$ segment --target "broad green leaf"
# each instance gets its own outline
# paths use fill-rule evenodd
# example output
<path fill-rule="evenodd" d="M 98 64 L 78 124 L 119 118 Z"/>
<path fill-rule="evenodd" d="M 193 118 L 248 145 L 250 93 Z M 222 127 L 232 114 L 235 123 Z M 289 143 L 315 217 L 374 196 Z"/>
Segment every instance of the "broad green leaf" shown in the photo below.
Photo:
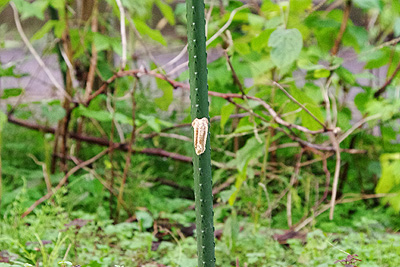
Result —
<path fill-rule="evenodd" d="M 236 179 L 235 184 L 235 188 L 236 190 L 230 196 L 228 201 L 229 205 L 233 206 L 238 194 L 240 190 L 242 185 L 246 179 L 247 175 L 246 177 L 247 163 L 244 167 L 244 169 L 238 173 Z"/>
<path fill-rule="evenodd" d="M 50 5 L 54 8 L 58 10 L 61 10 L 65 8 L 65 0 L 53 0 L 49 1 Z"/>
<path fill-rule="evenodd" d="M 173 87 L 167 82 L 163 80 L 159 79 L 156 80 L 159 90 L 160 88 L 163 92 L 164 93 L 162 97 L 156 98 L 154 101 L 157 106 L 162 110 L 167 111 L 169 107 L 173 100 Z"/>
<path fill-rule="evenodd" d="M 0 13 L 5 9 L 10 1 L 11 0 L 2 0 L 0 3 Z"/>
<path fill-rule="evenodd" d="M 356 83 L 356 77 L 355 79 L 354 74 L 345 68 L 341 66 L 335 70 L 335 73 L 344 81 L 348 84 L 353 85 Z"/>
<path fill-rule="evenodd" d="M 156 0 L 156 4 L 164 16 L 167 20 L 170 25 L 175 25 L 175 21 L 173 9 L 172 10 L 171 6 L 165 3 L 161 0 Z"/>
<path fill-rule="evenodd" d="M 330 71 L 326 69 L 322 69 L 323 68 L 319 69 L 316 69 L 314 72 L 314 77 L 318 79 L 321 78 L 325 78 L 329 76 L 330 75 Z"/>
<path fill-rule="evenodd" d="M 251 137 L 253 138 L 248 139 L 245 145 L 240 149 L 237 152 L 236 159 L 237 157 L 237 168 L 239 172 L 241 172 L 246 169 L 247 165 L 251 159 L 259 158 L 258 157 L 262 154 L 264 147 L 263 143 L 259 143 L 259 142 L 255 137 Z M 261 138 L 262 142 L 265 138 Z"/>
<path fill-rule="evenodd" d="M 61 38 L 66 26 L 65 21 L 66 20 L 60 20 L 56 21 L 56 22 L 54 26 L 54 34 L 57 38 Z"/>
<path fill-rule="evenodd" d="M 396 37 L 400 36 L 400 17 L 396 18 L 396 19 L 394 23 L 394 33 L 395 37 Z"/>
<path fill-rule="evenodd" d="M 10 77 L 19 78 L 25 76 L 27 76 L 27 74 L 16 74 L 14 73 L 15 67 L 16 66 L 12 66 L 4 69 L 0 66 L 0 77 Z"/>
<path fill-rule="evenodd" d="M 110 39 L 109 37 L 96 32 L 95 34 L 94 32 L 93 39 L 94 45 L 95 45 L 97 50 L 100 51 L 106 50 L 110 48 Z"/>
<path fill-rule="evenodd" d="M 160 43 L 165 46 L 167 46 L 167 43 L 161 34 L 160 31 L 152 29 L 146 25 L 146 23 L 139 19 L 134 19 L 134 22 L 137 29 L 141 34 L 149 36 L 152 39 Z"/>
<path fill-rule="evenodd" d="M 386 99 L 381 101 L 375 99 L 371 99 L 366 105 L 366 112 L 367 112 L 371 115 L 378 114 L 382 115 L 381 116 L 382 121 L 390 120 L 391 119 L 396 115 L 399 113 L 400 105 L 400 100 L 398 100 L 390 101 Z"/>
<path fill-rule="evenodd" d="M 363 113 L 365 111 L 366 105 L 368 102 L 370 98 L 369 94 L 367 93 L 360 93 L 356 95 L 354 99 L 354 102 L 359 111 Z"/>
<path fill-rule="evenodd" d="M 236 42 L 235 41 L 234 46 L 235 51 L 239 53 L 240 54 L 245 55 L 250 53 L 251 51 L 248 44 L 246 43 Z"/>
<path fill-rule="evenodd" d="M 43 38 L 45 34 L 46 34 L 54 27 L 57 22 L 58 21 L 50 20 L 49 20 L 31 37 L 30 41 L 32 42 L 39 39 Z"/>
<path fill-rule="evenodd" d="M 306 107 L 319 121 L 324 122 L 324 118 L 322 112 L 320 108 L 315 102 L 312 98 L 308 97 L 305 93 L 292 86 L 290 92 L 294 98 Z M 317 130 L 322 129 L 322 127 L 313 117 L 309 115 L 306 111 L 302 110 L 300 113 L 300 116 L 302 121 L 302 125 L 307 128 L 311 130 Z"/>
<path fill-rule="evenodd" d="M 24 89 L 20 88 L 8 88 L 10 89 L 5 89 L 3 90 L 3 94 L 1 95 L 1 99 L 6 99 L 10 97 L 15 97 L 21 95 L 24 91 Z"/>
<path fill-rule="evenodd" d="M 95 119 L 102 122 L 108 122 L 112 121 L 113 117 L 113 116 L 110 112 L 103 110 L 92 110 L 83 106 L 80 106 L 77 110 L 78 115 L 84 116 L 86 117 Z M 114 119 L 118 122 L 125 124 L 128 124 L 132 125 L 132 119 L 121 113 L 116 112 L 114 115 Z"/>
<path fill-rule="evenodd" d="M 109 41 L 113 51 L 120 56 L 122 56 L 122 50 L 121 39 L 116 37 L 112 38 L 110 38 Z"/>
<path fill-rule="evenodd" d="M 301 33 L 296 29 L 281 29 L 281 28 L 274 31 L 270 36 L 268 42 L 268 46 L 272 48 L 271 54 L 271 58 L 277 67 L 281 68 L 286 67 L 292 64 L 298 57 L 300 53 L 303 46 L 303 41 Z"/>
<path fill-rule="evenodd" d="M 353 0 L 353 3 L 357 6 L 363 9 L 376 9 L 381 10 L 382 8 L 382 2 L 379 0 Z"/>
<path fill-rule="evenodd" d="M 153 226 L 153 219 L 151 215 L 148 212 L 144 211 L 136 211 L 135 214 L 138 221 L 140 225 L 143 229 L 145 229 L 149 228 Z"/>
<path fill-rule="evenodd" d="M 235 106 L 232 104 L 229 104 L 222 106 L 221 111 L 221 115 L 220 126 L 223 131 L 225 125 L 229 118 L 229 117 L 233 112 L 235 110 Z"/>
<path fill-rule="evenodd" d="M 66 114 L 65 110 L 62 106 L 58 105 L 49 105 L 45 103 L 46 104 L 43 104 L 41 108 L 42 110 L 42 115 L 46 118 L 47 118 L 50 123 L 55 123 L 64 118 Z"/>
<path fill-rule="evenodd" d="M 14 2 L 18 10 L 21 15 L 21 19 L 24 20 L 31 17 L 35 17 L 41 20 L 44 20 L 44 12 L 48 5 L 48 1 L 46 0 L 38 0 L 34 1 L 31 3 L 27 1 L 23 0 L 15 0 L 12 2 Z"/>
<path fill-rule="evenodd" d="M 259 52 L 260 51 L 264 48 L 268 46 L 268 40 L 273 30 L 271 29 L 267 29 L 263 31 L 258 35 L 258 36 L 252 39 L 251 44 L 252 49 Z"/>
<path fill-rule="evenodd" d="M 162 120 L 151 115 L 149 115 L 139 114 L 139 117 L 144 120 L 145 120 L 149 127 L 153 129 L 154 131 L 159 132 L 161 131 L 161 126 L 169 127 L 172 126 L 172 123 Z"/>
<path fill-rule="evenodd" d="M 392 154 L 382 154 L 380 158 L 382 172 L 376 188 L 376 193 L 398 193 L 398 195 L 394 197 L 386 197 L 382 200 L 386 203 L 389 202 L 398 213 L 400 210 L 400 191 L 399 187 L 400 183 L 400 153 L 394 153 Z"/>

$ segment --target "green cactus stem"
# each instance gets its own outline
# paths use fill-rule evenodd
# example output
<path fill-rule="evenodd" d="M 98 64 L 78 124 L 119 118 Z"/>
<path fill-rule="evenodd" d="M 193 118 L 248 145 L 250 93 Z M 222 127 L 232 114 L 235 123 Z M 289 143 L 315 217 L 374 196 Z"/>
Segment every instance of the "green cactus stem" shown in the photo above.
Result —
<path fill-rule="evenodd" d="M 188 42 L 190 82 L 191 116 L 192 120 L 206 118 L 209 122 L 209 104 L 208 99 L 207 70 L 207 62 L 204 9 L 204 0 L 186 0 L 187 16 Z M 193 146 L 194 189 L 195 195 L 197 240 L 198 248 L 198 267 L 214 267 L 215 263 L 213 215 L 212 178 L 211 169 L 211 158 L 210 135 L 207 131 L 207 139 L 204 153 L 197 155 Z"/>

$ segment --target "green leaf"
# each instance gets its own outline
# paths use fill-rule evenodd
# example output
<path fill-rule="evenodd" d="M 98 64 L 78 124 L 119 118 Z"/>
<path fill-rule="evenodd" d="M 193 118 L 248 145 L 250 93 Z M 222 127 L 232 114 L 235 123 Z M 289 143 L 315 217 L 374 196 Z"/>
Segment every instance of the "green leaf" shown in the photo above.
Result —
<path fill-rule="evenodd" d="M 398 114 L 400 107 L 400 100 L 396 100 L 392 101 L 392 102 L 386 99 L 381 101 L 375 99 L 371 99 L 366 105 L 366 112 L 367 112 L 371 115 L 378 114 L 382 115 L 381 116 L 382 121 L 384 121 L 392 119 L 393 117 L 394 116 Z"/>
<path fill-rule="evenodd" d="M 175 21 L 173 9 L 172 10 L 171 6 L 165 3 L 161 0 L 156 0 L 156 4 L 160 10 L 161 12 L 167 20 L 170 25 L 175 25 Z"/>
<path fill-rule="evenodd" d="M 145 24 L 146 23 L 139 19 L 134 19 L 134 22 L 137 29 L 141 34 L 149 36 L 152 39 L 160 43 L 165 46 L 167 46 L 167 44 L 165 40 L 161 34 L 160 31 L 152 29 Z"/>
<path fill-rule="evenodd" d="M 394 36 L 396 37 L 400 36 L 400 17 L 396 18 L 396 19 L 394 23 Z"/>
<path fill-rule="evenodd" d="M 0 66 L 0 77 L 10 77 L 19 78 L 25 76 L 27 76 L 27 74 L 16 74 L 14 73 L 15 67 L 16 66 L 12 66 L 4 69 Z"/>
<path fill-rule="evenodd" d="M 4 89 L 2 94 L 1 99 L 6 99 L 10 97 L 15 97 L 21 95 L 24 91 L 24 89 L 20 88 L 7 88 L 9 89 Z"/>
<path fill-rule="evenodd" d="M 102 122 L 108 122 L 112 121 L 113 117 L 113 116 L 110 112 L 102 110 L 92 110 L 83 106 L 79 106 L 77 110 L 77 115 L 95 119 Z M 121 113 L 116 112 L 114 115 L 114 119 L 118 122 L 125 124 L 129 124 L 132 125 L 132 119 Z"/>
<path fill-rule="evenodd" d="M 145 229 L 149 228 L 153 226 L 153 219 L 151 215 L 148 212 L 144 211 L 136 211 L 135 214 L 138 221 L 143 229 Z"/>
<path fill-rule="evenodd" d="M 398 193 L 398 195 L 394 197 L 386 197 L 382 200 L 385 202 L 389 202 L 398 213 L 400 210 L 400 192 L 399 188 L 400 182 L 400 153 L 393 153 L 391 154 L 382 154 L 380 158 L 382 172 L 376 188 L 376 193 Z"/>
<path fill-rule="evenodd" d="M 296 29 L 282 29 L 280 28 L 271 33 L 268 42 L 268 46 L 272 48 L 271 54 L 271 58 L 277 67 L 281 68 L 286 67 L 293 63 L 297 59 L 300 54 L 301 50 L 303 46 L 303 41 L 301 33 Z"/>
<path fill-rule="evenodd" d="M 49 20 L 31 37 L 30 41 L 32 42 L 39 39 L 43 38 L 45 34 L 46 34 L 54 27 L 57 22 L 58 21 L 50 20 Z"/>
<path fill-rule="evenodd" d="M 267 29 L 263 31 L 262 31 L 258 36 L 252 39 L 251 44 L 252 49 L 259 52 L 260 51 L 268 45 L 268 40 L 273 30 L 271 29 Z"/>
<path fill-rule="evenodd" d="M 50 123 L 55 123 L 64 118 L 66 114 L 65 110 L 62 106 L 58 105 L 49 105 L 46 103 L 42 105 L 42 115 L 46 118 L 47 118 Z"/>
<path fill-rule="evenodd" d="M 14 2 L 18 10 L 21 14 L 21 19 L 24 20 L 31 17 L 35 17 L 41 20 L 44 20 L 44 12 L 48 5 L 48 1 L 46 0 L 38 0 L 34 1 L 31 3 L 27 1 L 23 0 L 15 0 L 12 2 Z"/>
<path fill-rule="evenodd" d="M 101 51 L 106 50 L 110 48 L 110 39 L 109 37 L 96 32 L 93 36 L 93 41 L 95 46 L 98 51 Z"/>
<path fill-rule="evenodd" d="M 390 57 L 391 49 L 386 47 L 368 54 L 364 57 L 361 59 L 363 60 L 367 62 L 367 64 L 363 67 L 366 69 L 372 69 L 379 68 L 389 63 Z"/>
<path fill-rule="evenodd" d="M 159 132 L 161 131 L 161 126 L 169 127 L 173 125 L 172 124 L 166 121 L 164 121 L 151 115 L 149 115 L 139 114 L 139 117 L 144 120 L 145 120 L 149 127 L 153 129 L 154 131 Z"/>
<path fill-rule="evenodd" d="M 348 84 L 353 85 L 356 83 L 356 77 L 355 79 L 354 74 L 345 68 L 341 66 L 335 70 L 335 73 L 344 81 Z"/>
<path fill-rule="evenodd" d="M 230 196 L 228 201 L 229 205 L 233 206 L 234 203 L 236 199 L 242 185 L 246 179 L 247 175 L 246 177 L 247 163 L 245 167 L 245 168 L 237 174 L 236 180 L 235 183 L 235 189 L 236 189 Z"/>
<path fill-rule="evenodd" d="M 167 111 L 169 107 L 173 100 L 173 87 L 167 82 L 163 80 L 159 79 L 156 80 L 158 86 L 163 92 L 164 93 L 162 97 L 156 98 L 154 101 L 157 106 L 162 110 Z"/>
<path fill-rule="evenodd" d="M 0 13 L 6 8 L 10 0 L 4 0 L 0 2 Z"/>
<path fill-rule="evenodd" d="M 322 112 L 320 108 L 315 102 L 312 98 L 309 97 L 303 92 L 293 86 L 292 86 L 290 90 L 290 92 L 294 98 L 306 107 L 319 121 L 324 122 L 324 118 Z M 306 111 L 302 110 L 300 113 L 300 117 L 302 121 L 302 125 L 307 128 L 311 130 L 317 130 L 322 129 L 322 127 L 313 117 L 309 115 Z"/>
<path fill-rule="evenodd" d="M 230 116 L 233 112 L 235 110 L 235 106 L 232 104 L 229 104 L 222 106 L 221 111 L 221 117 L 220 124 L 221 130 L 223 130 L 225 125 L 228 120 Z"/>
<path fill-rule="evenodd" d="M 370 95 L 367 93 L 360 93 L 356 95 L 354 99 L 354 102 L 356 106 L 360 112 L 364 112 L 366 107 L 366 105 L 370 98 Z"/>
<path fill-rule="evenodd" d="M 247 166 L 247 165 L 251 159 L 256 158 L 257 158 L 262 155 L 262 154 L 264 147 L 263 143 L 259 143 L 259 142 L 255 137 L 251 137 L 253 138 L 248 139 L 246 143 L 242 148 L 237 151 L 237 168 L 241 173 Z M 261 138 L 262 141 L 265 138 Z"/>
<path fill-rule="evenodd" d="M 363 9 L 375 9 L 382 10 L 382 4 L 380 0 L 353 0 L 353 3 L 357 6 Z"/>
<path fill-rule="evenodd" d="M 65 7 L 65 0 L 53 0 L 49 1 L 51 6 L 56 9 L 59 10 L 64 9 Z"/>
<path fill-rule="evenodd" d="M 325 78 L 329 76 L 330 75 L 330 71 L 326 69 L 316 69 L 314 72 L 314 77 L 318 79 L 321 78 Z"/>

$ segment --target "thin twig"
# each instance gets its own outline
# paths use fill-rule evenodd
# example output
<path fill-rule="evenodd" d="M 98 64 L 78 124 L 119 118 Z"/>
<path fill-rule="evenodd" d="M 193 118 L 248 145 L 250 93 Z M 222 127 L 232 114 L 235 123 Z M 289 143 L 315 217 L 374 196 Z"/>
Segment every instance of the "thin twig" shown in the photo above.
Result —
<path fill-rule="evenodd" d="M 332 131 L 329 135 L 333 146 L 336 150 L 336 163 L 335 167 L 334 178 L 332 188 L 332 196 L 330 206 L 330 214 L 329 216 L 330 220 L 333 220 L 334 210 L 337 192 L 338 180 L 339 180 L 341 159 L 340 148 L 337 138 L 333 132 Z"/>
<path fill-rule="evenodd" d="M 70 170 L 67 173 L 60 181 L 58 185 L 50 192 L 49 192 L 45 195 L 33 203 L 21 216 L 21 218 L 25 217 L 26 216 L 32 212 L 37 206 L 47 200 L 57 192 L 67 181 L 69 177 L 82 168 L 86 166 L 91 164 L 106 154 L 109 150 L 109 148 L 107 148 L 95 156 L 90 159 L 85 161 L 74 167 Z"/>
<path fill-rule="evenodd" d="M 335 41 L 334 47 L 333 47 L 331 51 L 331 55 L 335 56 L 337 53 L 345 31 L 346 30 L 349 17 L 352 4 L 352 0 L 346 0 L 346 5 L 343 13 L 343 17 L 339 32 Z"/>
<path fill-rule="evenodd" d="M 361 119 L 361 120 L 354 124 L 351 128 L 338 138 L 338 142 L 340 143 L 344 140 L 352 133 L 358 128 L 364 124 L 365 123 L 371 120 L 377 119 L 382 116 L 380 115 L 382 114 L 377 114 L 370 116 L 366 118 Z"/>
<path fill-rule="evenodd" d="M 124 8 L 122 4 L 121 0 L 116 0 L 120 13 L 120 28 L 121 36 L 122 52 L 121 65 L 121 69 L 125 69 L 127 58 L 127 40 L 126 36 L 125 17 L 125 13 Z"/>
<path fill-rule="evenodd" d="M 43 70 L 46 74 L 52 83 L 62 95 L 66 98 L 70 100 L 72 100 L 70 95 L 68 95 L 56 79 L 40 57 L 29 41 L 23 30 L 21 23 L 19 19 L 18 11 L 14 3 L 11 0 L 10 5 L 13 10 L 14 19 L 18 32 L 22 39 L 24 43 L 27 47 L 39 65 Z"/>
<path fill-rule="evenodd" d="M 42 168 L 43 175 L 45 182 L 47 190 L 47 192 L 51 192 L 52 189 L 51 180 L 48 172 L 46 163 L 40 161 L 32 154 L 28 154 L 28 155 L 35 163 L 36 164 L 41 166 Z"/>
<path fill-rule="evenodd" d="M 229 27 L 233 20 L 233 19 L 237 12 L 241 10 L 249 7 L 250 6 L 246 4 L 242 6 L 237 8 L 232 11 L 228 20 L 211 38 L 206 41 L 206 46 L 208 46 L 216 39 Z M 185 62 L 179 65 L 168 73 L 168 75 L 170 75 L 176 72 L 180 69 L 188 65 L 188 61 Z M 184 47 L 184 48 L 178 56 L 182 54 L 183 55 L 187 50 L 187 46 Z"/>
<path fill-rule="evenodd" d="M 302 104 L 286 91 L 280 84 L 275 81 L 273 81 L 273 84 L 277 86 L 288 98 L 298 105 L 306 112 L 316 121 L 325 129 L 326 127 L 327 126 L 323 123 L 310 111 Z"/>
<path fill-rule="evenodd" d="M 386 91 L 386 88 L 391 84 L 393 80 L 396 76 L 400 70 L 400 62 L 399 62 L 396 68 L 391 76 L 384 84 L 379 90 L 374 93 L 374 97 L 377 98 Z"/>
<path fill-rule="evenodd" d="M 244 88 L 233 66 L 230 60 L 230 56 L 228 54 L 226 49 L 223 50 L 225 51 L 223 51 L 228 64 L 231 70 L 233 79 L 235 84 L 237 85 L 239 89 L 243 96 L 244 94 L 245 96 Z"/>
<path fill-rule="evenodd" d="M 94 42 L 92 42 L 91 48 L 91 52 L 90 65 L 87 78 L 86 86 L 85 91 L 84 98 L 85 102 L 89 97 L 93 89 L 93 85 L 95 76 L 95 72 L 97 67 L 97 58 L 98 56 L 96 47 Z M 91 28 L 92 33 L 96 33 L 98 30 L 98 0 L 94 0 L 93 7 L 92 15 Z"/>

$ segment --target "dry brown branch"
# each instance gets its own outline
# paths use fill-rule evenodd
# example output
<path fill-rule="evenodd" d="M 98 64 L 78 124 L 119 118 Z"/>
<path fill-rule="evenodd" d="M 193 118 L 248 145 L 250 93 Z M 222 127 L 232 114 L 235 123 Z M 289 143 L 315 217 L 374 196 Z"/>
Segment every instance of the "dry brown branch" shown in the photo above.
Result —
<path fill-rule="evenodd" d="M 391 84 L 393 80 L 396 76 L 400 70 L 400 62 L 399 62 L 396 68 L 393 73 L 390 77 L 379 90 L 374 93 L 374 97 L 377 98 L 386 91 L 386 88 Z"/>
<path fill-rule="evenodd" d="M 49 192 L 45 195 L 33 203 L 21 216 L 21 218 L 25 217 L 26 216 L 32 212 L 37 206 L 47 200 L 57 192 L 67 181 L 69 177 L 82 168 L 93 163 L 104 155 L 109 151 L 109 147 L 90 159 L 85 161 L 74 167 L 70 170 L 67 173 L 60 181 L 58 185 L 50 192 Z"/>
<path fill-rule="evenodd" d="M 70 100 L 71 100 L 71 96 L 67 94 L 63 88 L 58 82 L 51 72 L 40 57 L 29 41 L 23 29 L 19 18 L 18 11 L 14 3 L 11 0 L 10 5 L 13 10 L 14 20 L 19 34 L 24 43 L 39 65 L 41 67 L 57 90 L 66 98 Z"/>
<path fill-rule="evenodd" d="M 142 149 L 135 149 L 133 153 L 138 153 L 157 156 L 166 157 L 183 162 L 191 162 L 192 158 L 190 157 L 171 152 L 166 151 L 158 148 L 144 148 Z M 22 120 L 12 117 L 8 117 L 8 122 L 27 128 L 34 130 L 39 130 L 43 132 L 50 133 L 54 134 L 57 131 L 53 128 L 39 125 Z M 82 141 L 84 142 L 109 147 L 109 140 L 107 139 L 96 137 L 91 136 L 81 135 L 74 133 L 69 133 L 68 136 L 73 139 Z M 124 151 L 128 151 L 128 144 L 124 143 L 114 143 L 114 149 L 116 149 Z"/>
<path fill-rule="evenodd" d="M 89 97 L 93 89 L 93 85 L 95 76 L 95 72 L 97 67 L 97 58 L 98 56 L 96 47 L 94 41 L 91 46 L 91 53 L 90 64 L 87 79 L 84 97 L 84 101 L 86 101 Z M 92 33 L 96 33 L 98 30 L 98 0 L 94 0 L 92 15 L 91 28 Z"/>
<path fill-rule="evenodd" d="M 346 3 L 345 8 L 343 13 L 343 17 L 339 32 L 335 41 L 334 47 L 333 47 L 331 51 L 331 55 L 335 56 L 337 53 L 339 49 L 345 30 L 346 30 L 349 17 L 352 4 L 352 1 L 350 0 L 346 0 Z"/>

